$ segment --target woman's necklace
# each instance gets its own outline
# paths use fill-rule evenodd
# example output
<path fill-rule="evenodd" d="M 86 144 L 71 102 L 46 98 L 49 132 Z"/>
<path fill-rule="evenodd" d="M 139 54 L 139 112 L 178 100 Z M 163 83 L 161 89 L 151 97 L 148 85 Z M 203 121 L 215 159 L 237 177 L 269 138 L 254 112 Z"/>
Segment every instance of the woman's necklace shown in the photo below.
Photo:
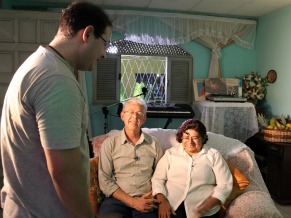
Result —
<path fill-rule="evenodd" d="M 50 48 L 59 55 L 62 59 L 66 60 L 55 48 L 49 45 L 47 46 Z"/>

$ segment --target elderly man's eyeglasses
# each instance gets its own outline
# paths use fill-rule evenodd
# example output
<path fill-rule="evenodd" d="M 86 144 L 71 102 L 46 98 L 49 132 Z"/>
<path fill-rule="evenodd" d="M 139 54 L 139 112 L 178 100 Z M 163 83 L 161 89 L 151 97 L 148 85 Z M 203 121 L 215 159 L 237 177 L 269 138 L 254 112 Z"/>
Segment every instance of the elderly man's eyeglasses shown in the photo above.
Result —
<path fill-rule="evenodd" d="M 131 117 L 135 115 L 137 118 L 141 118 L 144 117 L 144 113 L 140 112 L 127 111 L 123 111 L 125 114 Z"/>
<path fill-rule="evenodd" d="M 198 136 L 186 136 L 182 137 L 182 140 L 189 141 L 200 141 L 198 140 L 202 137 Z"/>
<path fill-rule="evenodd" d="M 99 37 L 103 40 L 104 44 L 105 49 L 106 48 L 109 47 L 109 46 L 111 43 L 112 42 L 105 40 L 100 34 Z"/>

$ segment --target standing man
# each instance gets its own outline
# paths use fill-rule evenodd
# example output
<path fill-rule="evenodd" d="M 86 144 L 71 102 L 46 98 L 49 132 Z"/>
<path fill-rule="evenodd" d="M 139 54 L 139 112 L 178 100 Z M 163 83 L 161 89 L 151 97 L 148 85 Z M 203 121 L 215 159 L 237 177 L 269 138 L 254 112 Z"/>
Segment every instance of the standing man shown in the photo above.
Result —
<path fill-rule="evenodd" d="M 108 17 L 102 9 L 90 3 L 83 1 L 73 3 L 63 10 L 59 24 L 58 32 L 55 37 L 47 47 L 40 46 L 20 67 L 15 74 L 10 84 L 5 97 L 1 123 L 1 155 L 4 174 L 4 186 L 1 192 L 1 200 L 3 211 L 3 217 L 31 217 L 52 218 L 93 217 L 93 211 L 89 202 L 89 159 L 88 142 L 86 137 L 87 117 L 88 113 L 84 96 L 73 73 L 74 69 L 86 71 L 91 70 L 98 60 L 105 57 L 105 48 L 110 39 L 112 31 L 112 25 Z"/>
<path fill-rule="evenodd" d="M 129 218 L 133 217 L 146 218 L 158 218 L 157 210 L 158 206 L 158 201 L 154 199 L 151 193 L 151 179 L 157 164 L 163 153 L 162 149 L 159 145 L 156 139 L 141 131 L 141 127 L 146 120 L 146 114 L 147 106 L 143 100 L 139 98 L 132 98 L 124 103 L 123 109 L 120 115 L 124 125 L 124 129 L 119 135 L 113 136 L 105 140 L 101 148 L 101 152 L 99 162 L 99 170 L 98 175 L 101 190 L 107 196 L 102 203 L 99 212 L 100 218 L 116 217 Z"/>

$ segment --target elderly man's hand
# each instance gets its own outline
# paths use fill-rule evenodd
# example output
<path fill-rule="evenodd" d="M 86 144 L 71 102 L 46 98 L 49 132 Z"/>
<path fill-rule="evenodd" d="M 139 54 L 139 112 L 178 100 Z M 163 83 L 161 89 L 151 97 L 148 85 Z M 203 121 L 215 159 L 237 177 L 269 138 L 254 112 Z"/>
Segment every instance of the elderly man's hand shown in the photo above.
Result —
<path fill-rule="evenodd" d="M 152 196 L 152 192 L 149 192 L 138 198 L 136 198 L 134 199 L 132 207 L 141 212 L 149 212 L 158 208 L 159 201 Z"/>

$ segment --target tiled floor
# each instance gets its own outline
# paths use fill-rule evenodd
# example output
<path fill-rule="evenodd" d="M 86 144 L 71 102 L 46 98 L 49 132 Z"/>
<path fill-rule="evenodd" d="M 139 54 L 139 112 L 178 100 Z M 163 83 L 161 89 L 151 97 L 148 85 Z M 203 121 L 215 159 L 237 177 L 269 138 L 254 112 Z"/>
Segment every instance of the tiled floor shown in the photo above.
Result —
<path fill-rule="evenodd" d="M 275 204 L 278 210 L 280 211 L 284 218 L 291 218 L 291 205 L 283 205 L 276 202 L 275 203 Z"/>

